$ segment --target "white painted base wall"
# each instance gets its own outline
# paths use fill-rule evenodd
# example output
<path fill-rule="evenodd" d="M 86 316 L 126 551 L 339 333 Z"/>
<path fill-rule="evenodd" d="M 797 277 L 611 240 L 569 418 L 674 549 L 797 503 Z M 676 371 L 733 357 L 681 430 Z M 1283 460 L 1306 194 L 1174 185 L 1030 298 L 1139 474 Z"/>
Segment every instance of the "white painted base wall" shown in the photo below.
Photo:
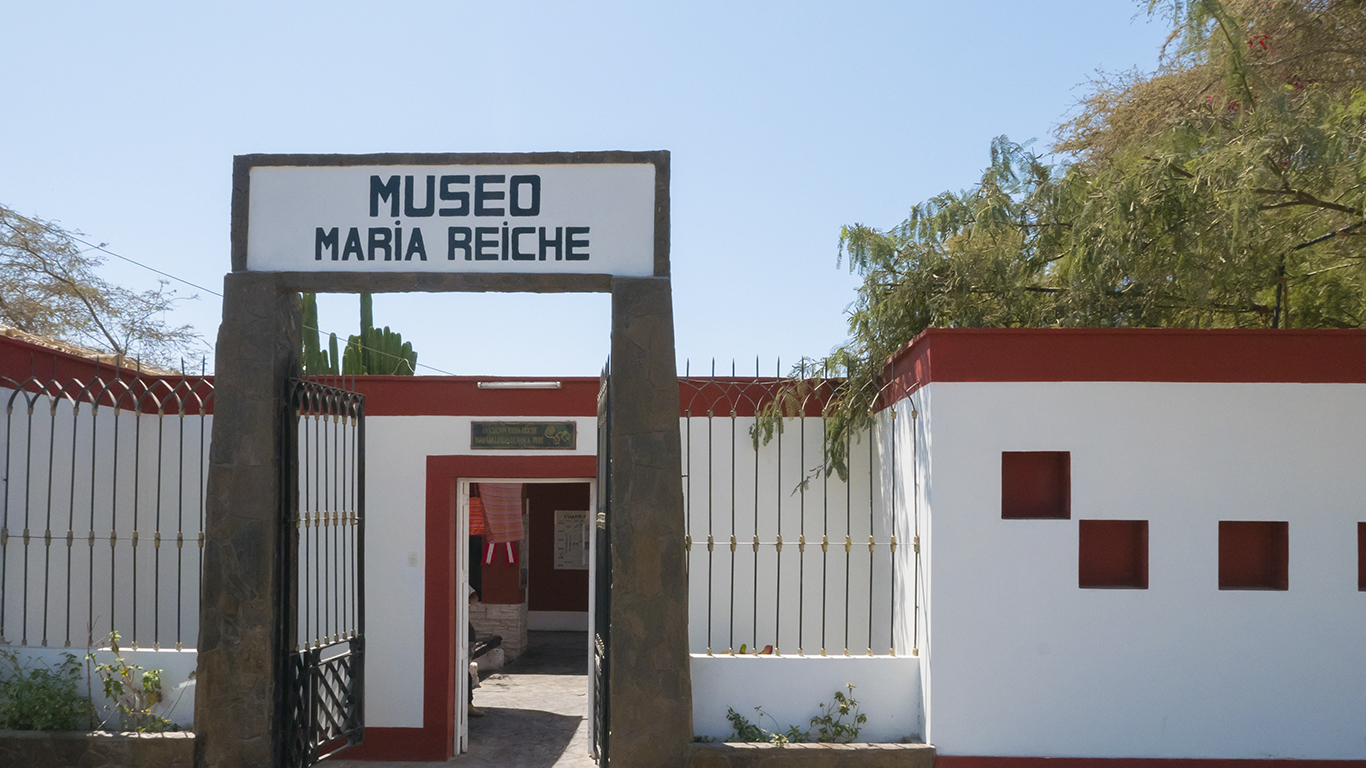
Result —
<path fill-rule="evenodd" d="M 693 654 L 691 661 L 694 734 L 724 740 L 733 732 L 726 713 L 730 707 L 767 731 L 786 730 L 790 724 L 806 729 L 812 717 L 820 715 L 820 704 L 831 702 L 836 691 L 844 691 L 847 683 L 857 686 L 853 694 L 867 720 L 859 736 L 859 742 L 899 742 L 907 738 L 918 741 L 921 733 L 920 659 L 914 657 L 866 656 L 712 656 Z M 761 707 L 773 719 L 758 717 L 754 707 Z"/>

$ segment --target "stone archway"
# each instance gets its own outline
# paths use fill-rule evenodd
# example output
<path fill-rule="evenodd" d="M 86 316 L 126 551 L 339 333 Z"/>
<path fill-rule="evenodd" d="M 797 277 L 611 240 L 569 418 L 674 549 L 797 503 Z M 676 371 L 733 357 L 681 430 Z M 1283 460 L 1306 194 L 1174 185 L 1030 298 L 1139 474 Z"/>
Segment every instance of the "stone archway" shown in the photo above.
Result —
<path fill-rule="evenodd" d="M 678 407 L 669 265 L 669 156 L 667 152 L 502 154 L 254 155 L 236 157 L 233 182 L 232 271 L 225 278 L 223 318 L 216 351 L 216 404 L 207 505 L 196 705 L 196 765 L 207 767 L 280 765 L 281 669 L 284 656 L 280 511 L 287 494 L 282 430 L 292 417 L 282 398 L 287 381 L 299 371 L 301 324 L 300 292 L 611 292 L 613 404 L 610 463 L 613 545 L 610 764 L 626 766 L 682 766 L 692 736 Z M 363 176 L 369 185 L 354 191 L 370 210 L 339 214 L 336 221 L 308 220 L 311 211 L 333 212 L 339 186 Z M 612 241 L 613 216 L 583 212 L 585 200 L 630 208 L 620 242 Z M 428 233 L 414 261 L 414 232 L 430 220 L 446 226 L 445 253 L 425 252 L 435 239 Z M 582 222 L 555 222 L 551 208 L 572 198 Z M 632 189 L 612 186 L 625 167 L 636 181 Z M 347 228 L 347 215 L 385 226 Z M 510 227 L 503 213 L 525 218 L 526 227 Z M 398 218 L 377 216 L 386 205 Z M 316 201 L 299 190 L 320 189 Z M 438 210 L 435 194 L 451 206 Z"/>

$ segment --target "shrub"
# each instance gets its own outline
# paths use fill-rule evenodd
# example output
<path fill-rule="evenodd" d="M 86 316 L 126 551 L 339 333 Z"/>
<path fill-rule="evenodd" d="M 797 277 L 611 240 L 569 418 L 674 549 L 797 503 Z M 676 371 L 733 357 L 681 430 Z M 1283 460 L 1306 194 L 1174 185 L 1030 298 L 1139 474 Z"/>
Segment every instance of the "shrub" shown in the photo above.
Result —
<path fill-rule="evenodd" d="M 74 654 L 66 653 L 55 669 L 41 663 L 27 668 L 21 664 L 17 652 L 0 648 L 0 729 L 48 731 L 64 731 L 77 730 L 89 721 L 92 710 L 89 700 L 78 693 L 78 684 L 81 679 L 81 664 Z"/>

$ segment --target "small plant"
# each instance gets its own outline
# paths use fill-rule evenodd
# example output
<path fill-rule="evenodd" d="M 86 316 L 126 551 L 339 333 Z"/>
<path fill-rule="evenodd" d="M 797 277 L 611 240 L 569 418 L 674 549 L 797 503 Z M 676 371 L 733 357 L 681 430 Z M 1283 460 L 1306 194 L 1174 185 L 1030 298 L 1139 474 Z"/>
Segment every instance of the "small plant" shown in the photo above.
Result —
<path fill-rule="evenodd" d="M 77 657 L 69 653 L 63 655 L 63 659 L 54 669 L 46 665 L 24 668 L 16 652 L 0 649 L 0 729 L 14 730 L 63 731 L 77 730 L 92 712 L 89 700 L 78 693 L 78 684 L 81 678 L 81 666 Z"/>
<path fill-rule="evenodd" d="M 732 708 L 728 708 L 727 718 L 731 723 L 733 732 L 729 742 L 766 742 L 776 744 L 796 743 L 809 741 L 808 734 L 792 724 L 786 731 L 777 731 L 777 721 L 760 707 L 755 707 L 758 719 L 766 717 L 774 721 L 775 730 L 771 732 L 751 722 Z"/>
<path fill-rule="evenodd" d="M 121 656 L 118 644 L 120 637 L 116 631 L 109 635 L 110 647 L 114 657 L 112 662 L 100 663 L 93 652 L 88 652 L 85 659 L 94 664 L 94 673 L 102 680 L 105 697 L 112 701 L 119 718 L 120 730 L 157 733 L 180 729 L 174 722 L 153 712 L 153 708 L 163 701 L 161 670 L 144 670 L 142 666 L 128 664 Z"/>
<path fill-rule="evenodd" d="M 811 718 L 810 725 L 818 731 L 816 741 L 824 743 L 853 743 L 857 738 L 862 726 L 867 720 L 867 716 L 859 711 L 859 706 L 852 694 L 856 686 L 847 683 L 848 695 L 840 691 L 835 691 L 832 702 L 821 705 L 821 715 Z M 849 717 L 848 723 L 843 719 Z"/>
<path fill-rule="evenodd" d="M 758 726 L 752 723 L 745 717 L 728 706 L 727 720 L 732 724 L 732 735 L 729 741 L 736 742 L 748 742 L 767 741 L 767 732 Z M 755 707 L 757 713 L 763 714 L 761 708 Z"/>
<path fill-rule="evenodd" d="M 809 732 L 800 730 L 795 725 L 791 725 L 784 734 L 775 734 L 769 738 L 772 743 L 802 743 L 810 741 Z"/>
<path fill-rule="evenodd" d="M 856 741 L 862 726 L 867 722 L 867 716 L 860 712 L 857 700 L 853 697 L 854 685 L 846 684 L 847 693 L 836 691 L 831 702 L 820 705 L 821 714 L 811 719 L 810 724 L 816 733 L 815 741 L 827 743 L 851 743 Z M 775 730 L 771 732 L 752 722 L 732 708 L 728 707 L 727 719 L 733 728 L 729 742 L 764 742 L 779 744 L 810 742 L 812 738 L 811 730 L 802 730 L 793 724 L 784 731 L 777 731 L 777 721 L 760 707 L 754 707 L 758 720 L 767 717 L 774 722 Z M 698 736 L 693 741 L 706 742 L 714 739 Z"/>

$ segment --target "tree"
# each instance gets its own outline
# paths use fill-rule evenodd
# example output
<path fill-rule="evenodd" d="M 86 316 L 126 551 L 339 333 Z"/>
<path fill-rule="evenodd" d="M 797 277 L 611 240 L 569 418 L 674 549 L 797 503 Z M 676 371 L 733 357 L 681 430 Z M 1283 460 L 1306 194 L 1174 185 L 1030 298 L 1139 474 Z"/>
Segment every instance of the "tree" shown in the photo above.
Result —
<path fill-rule="evenodd" d="M 855 223 L 841 232 L 840 255 L 863 279 L 850 316 L 850 339 L 824 359 L 799 363 L 792 392 L 831 375 L 842 379 L 828 408 L 826 471 L 842 471 L 849 430 L 868 422 L 889 356 L 927 327 L 1170 327 L 1357 328 L 1366 324 L 1366 127 L 1366 17 L 1361 0 L 1173 0 L 1149 3 L 1149 13 L 1170 15 L 1174 30 L 1157 73 L 1101 77 L 1057 135 L 1058 162 L 1002 137 L 992 142 L 991 163 L 975 186 L 963 192 L 946 192 L 912 207 L 906 220 L 887 231 Z M 784 409 L 782 397 L 771 406 L 757 438 Z"/>
<path fill-rule="evenodd" d="M 123 361 L 140 361 L 164 368 L 178 367 L 180 360 L 199 337 L 189 325 L 168 325 L 163 316 L 182 300 L 161 281 L 157 289 L 138 293 L 106 282 L 95 272 L 103 261 L 97 251 L 80 247 L 73 233 L 52 222 L 25 217 L 0 204 L 0 322 L 25 332 L 45 336 L 111 353 Z"/>

